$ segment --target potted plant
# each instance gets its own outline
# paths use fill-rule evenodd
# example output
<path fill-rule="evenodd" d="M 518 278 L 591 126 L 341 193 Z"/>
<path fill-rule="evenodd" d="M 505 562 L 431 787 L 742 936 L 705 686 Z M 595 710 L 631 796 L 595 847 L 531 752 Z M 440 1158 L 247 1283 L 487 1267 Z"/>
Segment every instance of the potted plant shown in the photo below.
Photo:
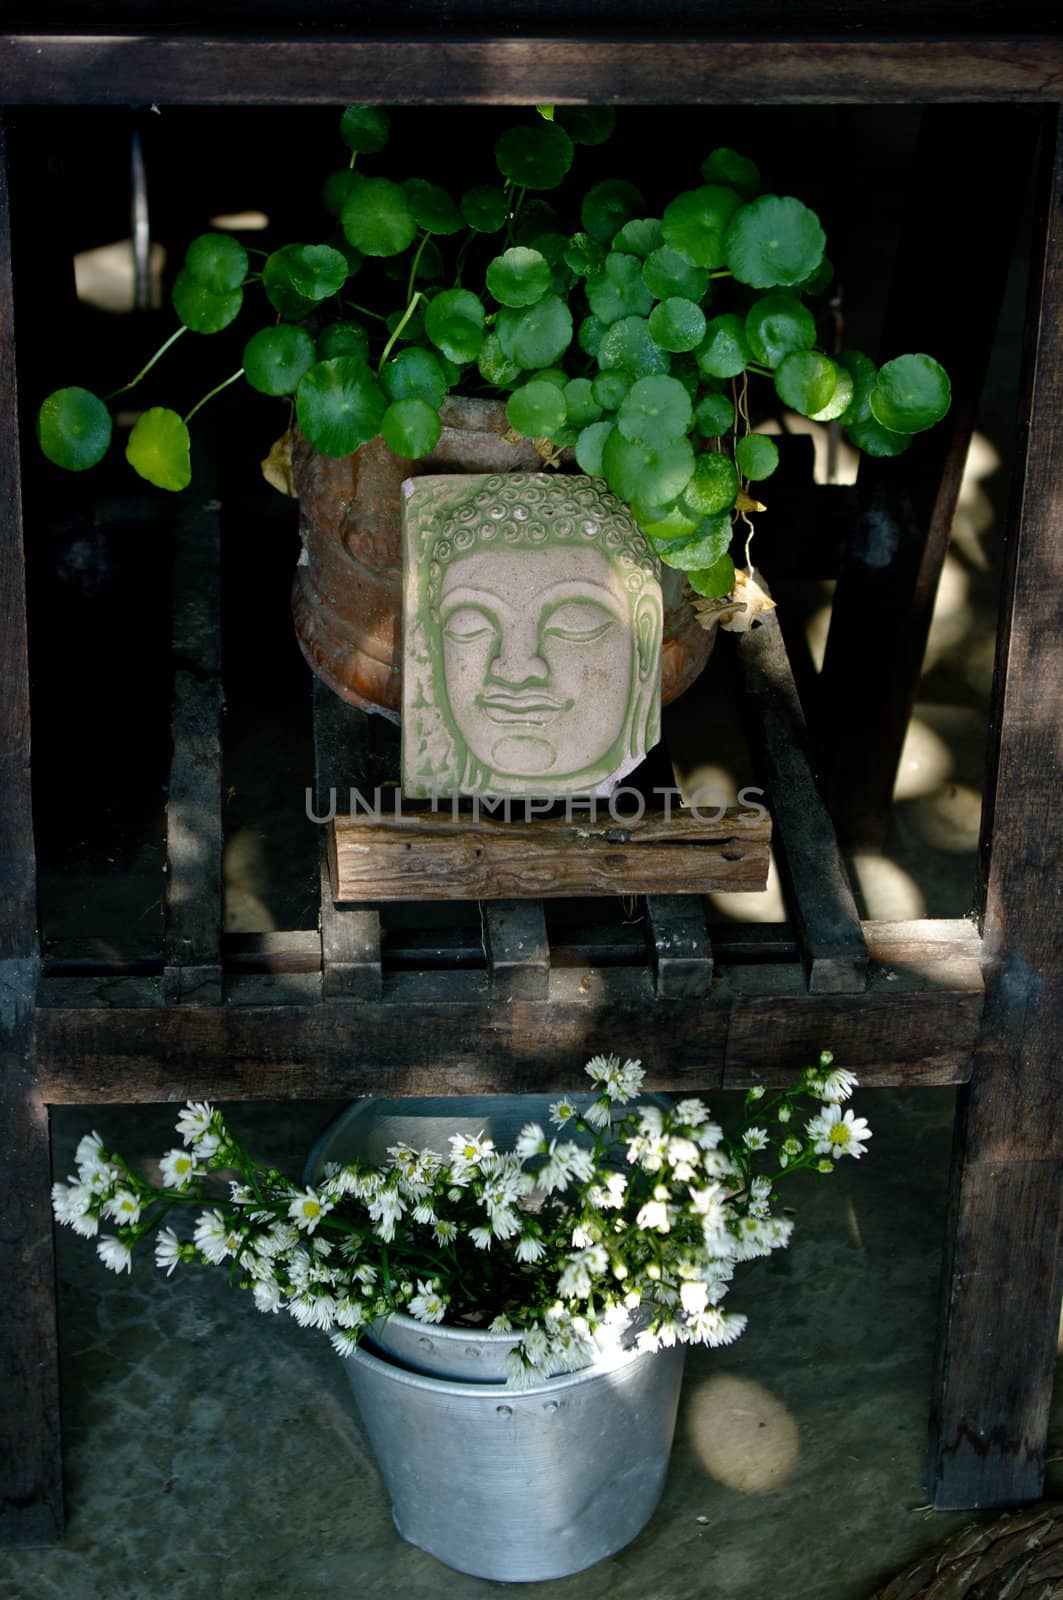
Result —
<path fill-rule="evenodd" d="M 190 482 L 188 421 L 210 397 L 240 378 L 267 395 L 289 399 L 297 425 L 270 455 L 268 473 L 301 493 L 305 547 L 294 596 L 301 644 L 314 669 L 348 698 L 394 715 L 399 708 L 399 482 L 416 472 L 537 470 L 572 462 L 625 501 L 667 573 L 663 699 L 687 686 L 708 655 L 687 601 L 705 601 L 706 627 L 720 599 L 736 593 L 735 555 L 746 560 L 761 484 L 778 464 L 775 442 L 752 427 L 752 384 L 771 384 L 783 405 L 817 421 L 837 421 L 860 450 L 894 456 L 947 411 L 951 388 L 941 365 L 925 353 L 898 354 L 880 367 L 861 351 L 822 349 L 818 302 L 833 276 L 819 219 L 799 198 L 766 191 L 755 163 L 726 147 L 711 149 L 685 188 L 649 200 L 624 176 L 581 185 L 578 147 L 606 142 L 614 128 L 611 108 L 541 106 L 496 139 L 492 171 L 472 174 L 454 192 L 422 179 L 387 176 L 377 159 L 389 144 L 389 116 L 378 106 L 349 106 L 339 124 L 349 163 L 326 178 L 326 242 L 284 244 L 258 261 L 233 236 L 210 232 L 193 239 L 171 293 L 180 327 L 120 395 L 141 381 L 178 336 L 220 332 L 240 316 L 246 300 L 265 315 L 244 346 L 242 365 L 184 414 L 156 404 L 139 415 L 125 449 L 132 468 L 160 488 L 179 490 Z M 49 394 L 38 414 L 38 437 L 49 459 L 75 471 L 93 466 L 111 445 L 109 404 L 81 386 Z"/>
<path fill-rule="evenodd" d="M 726 1135 L 700 1099 L 640 1100 L 640 1063 L 599 1056 L 587 1063 L 592 1095 L 482 1108 L 477 1119 L 444 1139 L 439 1121 L 422 1149 L 401 1138 L 403 1126 L 357 1112 L 324 1138 L 301 1183 L 257 1162 L 208 1104 L 188 1104 L 176 1123 L 183 1142 L 160 1159 L 161 1184 L 152 1184 L 92 1132 L 77 1147 L 75 1174 L 52 1189 L 55 1215 L 95 1244 L 102 1263 L 120 1274 L 152 1236 L 156 1264 L 168 1274 L 188 1263 L 220 1266 L 261 1310 L 325 1332 L 343 1359 L 393 1501 L 398 1531 L 446 1562 L 480 1576 L 517 1581 L 575 1572 L 628 1543 L 650 1517 L 663 1486 L 686 1346 L 728 1344 L 741 1335 L 747 1319 L 723 1308 L 737 1265 L 786 1246 L 794 1224 L 777 1210 L 779 1185 L 796 1171 L 830 1172 L 842 1155 L 861 1156 L 870 1135 L 866 1122 L 842 1106 L 857 1080 L 824 1053 L 793 1087 L 773 1095 L 750 1090 L 738 1126 Z M 487 1123 L 508 1114 L 516 1134 L 511 1151 L 498 1148 Z M 188 1209 L 198 1212 L 190 1236 L 171 1225 Z M 427 1106 L 438 1119 L 448 1102 Z"/>

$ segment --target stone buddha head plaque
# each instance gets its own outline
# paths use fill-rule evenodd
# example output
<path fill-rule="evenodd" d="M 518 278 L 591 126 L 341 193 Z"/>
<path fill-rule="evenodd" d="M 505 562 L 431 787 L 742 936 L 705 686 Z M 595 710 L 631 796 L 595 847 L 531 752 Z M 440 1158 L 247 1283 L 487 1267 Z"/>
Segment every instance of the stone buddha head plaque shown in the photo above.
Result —
<path fill-rule="evenodd" d="M 626 507 L 598 479 L 529 473 L 493 475 L 427 476 L 403 483 L 404 627 L 402 741 L 402 790 L 413 797 L 461 794 L 558 796 L 608 794 L 659 738 L 662 611 L 659 564 Z"/>

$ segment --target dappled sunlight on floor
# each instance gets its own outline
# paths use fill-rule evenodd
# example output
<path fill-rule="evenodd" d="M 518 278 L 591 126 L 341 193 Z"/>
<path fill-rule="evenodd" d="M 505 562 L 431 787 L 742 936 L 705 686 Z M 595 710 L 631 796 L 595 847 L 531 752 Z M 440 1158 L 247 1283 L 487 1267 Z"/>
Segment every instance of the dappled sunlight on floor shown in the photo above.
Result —
<path fill-rule="evenodd" d="M 760 1383 L 731 1374 L 719 1374 L 684 1390 L 684 1422 L 692 1449 L 711 1478 L 733 1490 L 749 1495 L 771 1493 L 788 1479 L 798 1459 L 800 1449 L 798 1426 L 790 1411 Z"/>

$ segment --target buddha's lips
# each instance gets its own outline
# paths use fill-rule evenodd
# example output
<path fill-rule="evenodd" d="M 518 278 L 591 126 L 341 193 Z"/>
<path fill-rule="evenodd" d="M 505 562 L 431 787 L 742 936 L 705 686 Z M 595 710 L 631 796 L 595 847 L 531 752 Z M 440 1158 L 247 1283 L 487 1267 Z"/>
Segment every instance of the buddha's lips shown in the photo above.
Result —
<path fill-rule="evenodd" d="M 493 693 L 489 696 L 479 696 L 476 703 L 490 721 L 501 724 L 525 722 L 533 722 L 540 725 L 573 708 L 574 700 L 570 698 L 563 701 L 536 690 L 522 695 Z"/>

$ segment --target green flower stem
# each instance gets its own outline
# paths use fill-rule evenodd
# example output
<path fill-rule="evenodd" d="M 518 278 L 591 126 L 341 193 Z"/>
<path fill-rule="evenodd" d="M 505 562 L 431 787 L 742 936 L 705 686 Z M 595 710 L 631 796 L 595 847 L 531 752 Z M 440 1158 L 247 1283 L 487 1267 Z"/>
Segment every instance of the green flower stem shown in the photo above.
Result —
<path fill-rule="evenodd" d="M 407 288 L 407 299 L 408 303 L 412 300 L 417 270 L 422 254 L 430 236 L 426 230 L 419 244 L 412 261 Z"/>
<path fill-rule="evenodd" d="M 146 375 L 168 350 L 188 329 L 183 323 L 163 344 L 148 361 L 138 374 L 129 382 L 104 397 L 105 401 L 110 401 L 134 388 Z"/>
<path fill-rule="evenodd" d="M 186 425 L 203 406 L 217 394 L 243 376 L 245 368 L 241 367 L 240 369 L 210 391 L 204 396 L 197 403 L 183 419 Z"/>
<path fill-rule="evenodd" d="M 417 291 L 410 301 L 400 321 L 391 335 L 382 353 L 378 367 L 378 375 L 382 372 L 392 349 L 400 337 L 404 328 L 410 319 L 417 305 L 422 297 L 422 291 Z"/>
<path fill-rule="evenodd" d="M 773 377 L 774 375 L 772 369 L 759 364 L 750 362 L 746 364 L 745 370 L 760 376 Z"/>
<path fill-rule="evenodd" d="M 714 279 L 719 278 L 733 276 L 733 273 L 731 269 L 725 268 L 711 271 L 709 275 L 710 279 Z"/>

